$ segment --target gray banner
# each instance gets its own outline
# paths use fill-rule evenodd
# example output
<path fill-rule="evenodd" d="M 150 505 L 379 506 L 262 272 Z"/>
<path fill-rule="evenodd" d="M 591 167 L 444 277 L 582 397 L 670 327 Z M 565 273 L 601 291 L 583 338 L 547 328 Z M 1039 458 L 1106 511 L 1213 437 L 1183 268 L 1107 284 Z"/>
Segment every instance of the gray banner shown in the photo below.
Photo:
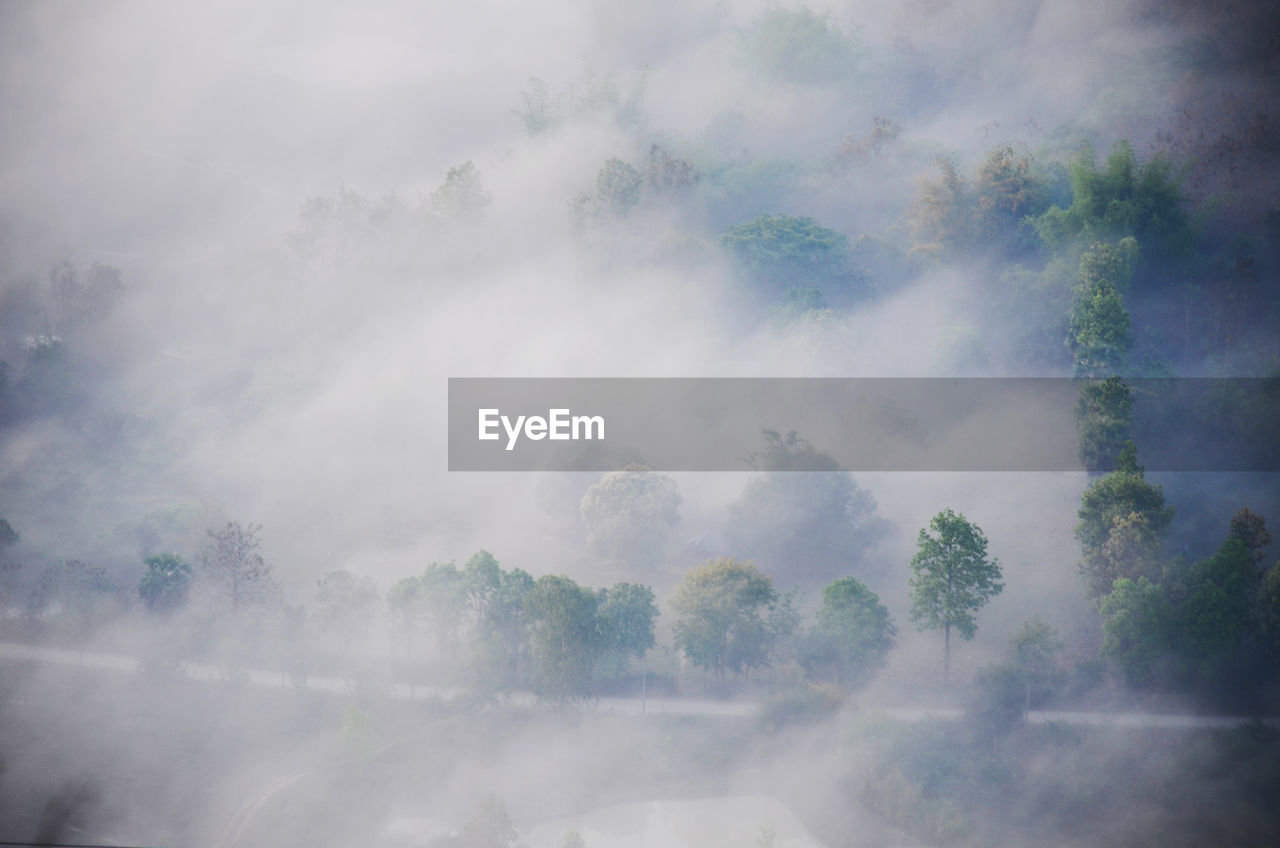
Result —
<path fill-rule="evenodd" d="M 1057 378 L 914 378 L 908 379 L 728 378 L 453 378 L 449 380 L 449 470 L 454 471 L 607 471 L 638 463 L 664 471 L 744 471 L 753 468 L 751 457 L 766 446 L 762 431 L 793 432 L 852 471 L 1080 471 L 1078 404 L 1085 381 Z M 1280 471 L 1280 453 L 1273 437 L 1280 381 L 1265 379 L 1126 379 L 1133 401 L 1132 437 L 1139 447 L 1139 461 L 1150 471 Z"/>

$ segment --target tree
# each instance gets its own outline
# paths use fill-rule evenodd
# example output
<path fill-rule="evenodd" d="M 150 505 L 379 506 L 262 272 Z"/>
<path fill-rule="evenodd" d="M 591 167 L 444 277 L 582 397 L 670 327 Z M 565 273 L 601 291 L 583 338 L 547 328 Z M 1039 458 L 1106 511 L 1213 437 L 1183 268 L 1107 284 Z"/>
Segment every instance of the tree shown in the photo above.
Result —
<path fill-rule="evenodd" d="M 816 286 L 829 294 L 865 295 L 869 293 L 868 281 L 852 264 L 850 243 L 846 235 L 819 225 L 813 218 L 763 214 L 748 222 L 728 229 L 721 238 L 721 245 L 737 260 L 750 280 L 775 294 L 781 294 L 792 288 Z"/>
<path fill-rule="evenodd" d="M 1265 571 L 1258 588 L 1253 615 L 1253 628 L 1258 635 L 1260 648 L 1264 658 L 1274 670 L 1280 669 L 1280 562 Z"/>
<path fill-rule="evenodd" d="M 530 653 L 529 641 L 531 626 L 529 599 L 535 585 L 534 579 L 525 571 L 517 568 L 508 572 L 498 568 L 482 612 L 474 623 L 474 670 L 481 684 L 488 687 L 507 687 L 520 681 Z"/>
<path fill-rule="evenodd" d="M 438 648 L 447 649 L 454 644 L 467 617 L 468 583 L 467 576 L 456 568 L 452 562 L 442 563 L 429 563 L 418 579 L 418 604 L 419 614 L 428 620 L 434 632 Z M 472 585 L 483 588 L 489 578 L 485 577 L 473 581 Z M 473 557 L 473 578 L 476 573 Z M 480 552 L 486 557 L 492 558 L 485 552 Z"/>
<path fill-rule="evenodd" d="M 832 678 L 838 686 L 854 688 L 866 682 L 873 673 L 883 666 L 888 653 L 895 645 L 896 628 L 887 609 L 879 601 L 879 597 L 860 581 L 852 577 L 843 577 L 824 588 L 816 626 L 808 636 L 805 663 L 811 670 Z"/>
<path fill-rule="evenodd" d="M 608 472 L 599 482 L 588 489 L 581 502 L 581 513 L 587 532 L 587 545 L 591 552 L 612 562 L 640 570 L 651 570 L 663 562 L 673 532 L 679 521 L 680 496 L 672 479 L 665 475 L 655 473 L 645 466 L 632 465 L 620 471 Z"/>
<path fill-rule="evenodd" d="M 1079 436 L 1078 458 L 1088 471 L 1114 470 L 1126 442 L 1130 440 L 1133 402 L 1131 391 L 1119 377 L 1114 376 L 1102 381 L 1086 381 L 1081 384 L 1076 413 Z"/>
<path fill-rule="evenodd" d="M 428 204 L 431 211 L 447 221 L 456 222 L 464 222 L 476 219 L 492 201 L 492 195 L 484 188 L 480 172 L 470 160 L 459 165 L 449 168 L 444 183 L 432 192 Z"/>
<path fill-rule="evenodd" d="M 1247 508 L 1242 508 L 1231 519 L 1229 527 L 1229 537 L 1238 539 L 1250 553 L 1251 557 L 1255 563 L 1261 563 L 1264 557 L 1262 548 L 1272 543 L 1272 536 L 1266 527 L 1264 518 Z"/>
<path fill-rule="evenodd" d="M 1037 616 L 1027 620 L 1011 644 L 1012 664 L 1025 684 L 1026 690 L 1025 707 L 1029 709 L 1033 700 L 1037 700 L 1051 691 L 1059 676 L 1059 660 L 1063 645 L 1056 631 Z"/>
<path fill-rule="evenodd" d="M 1176 637 L 1179 653 L 1193 675 L 1203 683 L 1212 684 L 1220 682 L 1221 673 L 1237 663 L 1249 625 L 1257 582 L 1253 555 L 1241 539 L 1230 535 L 1212 556 L 1194 565 L 1186 576 L 1183 595 L 1176 614 Z"/>
<path fill-rule="evenodd" d="M 793 9 L 773 8 L 759 14 L 739 36 L 738 47 L 742 63 L 751 71 L 782 82 L 805 84 L 831 83 L 849 79 L 856 70 L 862 51 L 855 39 L 842 31 L 837 20 L 829 13 L 818 13 L 803 7 Z"/>
<path fill-rule="evenodd" d="M 770 628 L 764 613 L 773 611 L 779 599 L 771 580 L 752 564 L 719 557 L 689 571 L 675 590 L 671 603 L 676 615 L 674 630 L 675 645 L 695 664 L 714 673 L 722 681 L 726 671 L 740 672 L 767 664 L 771 639 Z"/>
<path fill-rule="evenodd" d="M 63 562 L 51 564 L 45 568 L 29 599 L 28 608 L 34 614 L 58 611 L 77 628 L 88 628 L 101 619 L 117 595 L 118 586 L 107 575 L 102 567 L 88 565 L 75 559 L 68 559 Z"/>
<path fill-rule="evenodd" d="M 192 579 L 192 570 L 190 565 L 177 555 L 172 553 L 163 553 L 144 558 L 146 569 L 139 583 L 139 594 L 147 608 L 154 612 L 169 612 L 182 606 L 187 601 Z"/>
<path fill-rule="evenodd" d="M 748 480 L 740 500 L 729 507 L 728 538 L 729 549 L 734 556 L 760 563 L 768 571 L 816 588 L 842 573 L 847 573 L 859 566 L 863 552 L 883 535 L 883 523 L 875 514 L 875 500 L 829 455 L 792 432 L 785 435 L 765 430 L 765 448 L 749 457 L 752 466 L 762 473 Z"/>
<path fill-rule="evenodd" d="M 598 614 L 601 595 L 580 585 L 568 577 L 547 575 L 539 578 L 525 600 L 525 606 L 532 626 L 534 659 L 536 666 L 534 685 L 539 695 L 559 702 L 590 695 L 593 666 L 605 643 Z"/>
<path fill-rule="evenodd" d="M 1113 591 L 1103 599 L 1100 609 L 1103 619 L 1104 636 L 1100 655 L 1118 667 L 1123 674 L 1126 684 L 1138 688 L 1148 686 L 1167 676 L 1171 652 L 1172 611 L 1165 593 L 1144 576 L 1134 580 L 1122 577 L 1115 580 Z"/>
<path fill-rule="evenodd" d="M 498 561 L 491 553 L 482 549 L 468 559 L 462 570 L 462 586 L 467 599 L 471 606 L 475 621 L 479 622 L 484 619 L 491 599 L 500 586 L 503 572 Z"/>
<path fill-rule="evenodd" d="M 620 667 L 631 657 L 642 658 L 655 644 L 654 626 L 659 613 L 652 588 L 640 584 L 619 582 L 603 592 L 599 608 L 599 614 L 603 648 L 618 657 Z"/>
<path fill-rule="evenodd" d="M 262 527 L 251 523 L 245 527 L 236 522 L 228 522 L 223 531 L 208 530 L 210 539 L 200 557 L 202 576 L 212 584 L 229 604 L 234 615 L 243 607 L 265 606 L 277 602 L 281 596 L 269 568 L 260 553 L 260 541 L 257 536 Z"/>
<path fill-rule="evenodd" d="M 1036 220 L 1035 227 L 1042 240 L 1052 249 L 1059 250 L 1079 241 L 1111 240 L 1132 237 L 1142 246 L 1146 255 L 1165 260 L 1184 255 L 1191 248 L 1192 232 L 1190 219 L 1185 210 L 1180 176 L 1167 158 L 1158 154 L 1140 165 L 1131 144 L 1121 140 L 1112 148 L 1103 167 L 1099 168 L 1093 148 L 1086 144 L 1070 167 L 1072 202 L 1066 210 L 1054 205 Z"/>
<path fill-rule="evenodd" d="M 1080 569 L 1086 580 L 1086 595 L 1095 601 L 1110 593 L 1116 579 L 1145 576 L 1156 582 L 1161 577 L 1159 555 L 1162 537 L 1172 521 L 1174 509 L 1165 506 L 1162 488 L 1146 482 L 1143 468 L 1137 464 L 1136 448 L 1130 440 L 1122 450 L 1115 470 L 1091 484 L 1083 494 L 1075 534 L 1081 545 L 1083 557 Z"/>
<path fill-rule="evenodd" d="M 944 684 L 949 682 L 950 636 L 953 626 L 964 640 L 972 639 L 976 631 L 976 612 L 1003 590 L 1002 575 L 998 560 L 987 557 L 987 540 L 981 530 L 962 515 L 946 509 L 930 520 L 929 531 L 921 529 L 918 536 L 918 551 L 911 561 L 912 575 L 910 582 L 912 593 L 911 620 L 921 629 L 942 629 L 944 633 Z"/>
<path fill-rule="evenodd" d="M 1131 318 L 1124 305 L 1123 293 L 1131 274 L 1132 254 L 1137 245 L 1130 239 L 1118 246 L 1098 243 L 1080 259 L 1079 282 L 1070 318 L 1066 343 L 1074 358 L 1076 376 L 1110 377 L 1125 367 L 1134 343 Z"/>
<path fill-rule="evenodd" d="M 615 157 L 606 161 L 597 175 L 595 197 L 599 214 L 606 220 L 615 221 L 626 217 L 640 202 L 644 178 L 637 169 L 628 163 Z"/>
<path fill-rule="evenodd" d="M 1012 147 L 1004 146 L 991 152 L 978 172 L 976 188 L 979 231 L 984 240 L 998 240 L 1011 247 L 1028 215 L 1040 213 L 1046 204 L 1047 192 L 1044 183 L 1033 175 L 1030 160 L 1025 156 L 1017 156 Z"/>
<path fill-rule="evenodd" d="M 954 157 L 940 156 L 934 160 L 940 176 L 935 180 L 922 179 L 919 186 L 919 196 L 910 213 L 914 239 L 919 247 L 935 253 L 944 250 L 954 253 L 969 250 L 975 243 L 976 229 L 973 192 L 969 182 L 961 172 L 958 161 Z"/>

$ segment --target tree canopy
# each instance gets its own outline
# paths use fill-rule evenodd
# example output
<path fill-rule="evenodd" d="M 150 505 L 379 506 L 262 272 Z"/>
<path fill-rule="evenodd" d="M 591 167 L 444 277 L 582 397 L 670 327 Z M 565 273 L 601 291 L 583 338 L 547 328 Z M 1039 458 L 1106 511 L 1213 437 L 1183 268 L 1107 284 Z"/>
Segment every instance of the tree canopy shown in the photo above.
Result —
<path fill-rule="evenodd" d="M 917 541 L 918 550 L 911 562 L 912 575 L 909 582 L 912 594 L 910 618 L 921 630 L 944 629 L 944 680 L 949 679 L 950 633 L 954 627 L 963 639 L 973 639 L 977 629 L 976 614 L 991 598 L 1003 591 L 1002 574 L 998 560 L 987 558 L 988 542 L 981 529 L 949 508 L 932 518 L 928 529 L 920 529 Z"/>

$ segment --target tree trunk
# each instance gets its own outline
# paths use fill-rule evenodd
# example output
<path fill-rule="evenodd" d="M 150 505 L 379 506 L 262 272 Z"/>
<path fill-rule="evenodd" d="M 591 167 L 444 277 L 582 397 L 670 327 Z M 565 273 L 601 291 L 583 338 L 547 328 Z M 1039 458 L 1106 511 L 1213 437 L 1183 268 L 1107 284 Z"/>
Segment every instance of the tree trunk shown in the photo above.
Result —
<path fill-rule="evenodd" d="M 944 687 L 949 687 L 949 674 L 950 648 L 949 644 L 950 640 L 950 625 L 948 622 L 944 627 Z"/>

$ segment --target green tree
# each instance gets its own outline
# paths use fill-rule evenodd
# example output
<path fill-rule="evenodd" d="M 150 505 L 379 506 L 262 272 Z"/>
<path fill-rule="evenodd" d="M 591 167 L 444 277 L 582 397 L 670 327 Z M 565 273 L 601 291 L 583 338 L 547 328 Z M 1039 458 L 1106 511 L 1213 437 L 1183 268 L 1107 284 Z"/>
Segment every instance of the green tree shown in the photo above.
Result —
<path fill-rule="evenodd" d="M 1003 589 L 1002 574 L 998 561 L 987 557 L 988 542 L 981 530 L 962 515 L 947 509 L 932 518 L 928 530 L 921 529 L 917 539 L 918 549 L 911 562 L 912 574 L 909 583 L 912 593 L 911 620 L 922 630 L 942 629 L 944 633 L 944 683 L 949 682 L 950 637 L 953 626 L 964 640 L 972 639 L 976 631 L 976 613 Z"/>
<path fill-rule="evenodd" d="M 853 267 L 849 239 L 843 234 L 819 225 L 813 218 L 763 214 L 746 223 L 729 228 L 721 238 L 721 244 L 737 261 L 751 280 L 775 294 L 781 294 L 789 289 L 816 286 L 829 294 L 862 296 L 870 292 L 866 278 Z"/>
<path fill-rule="evenodd" d="M 628 163 L 615 157 L 606 161 L 597 175 L 595 197 L 599 214 L 606 220 L 615 221 L 626 217 L 640 202 L 644 178 L 637 169 Z"/>
<path fill-rule="evenodd" d="M 476 622 L 484 620 L 491 600 L 500 587 L 503 573 L 500 564 L 492 554 L 485 550 L 480 550 L 469 558 L 462 568 L 462 586 Z"/>
<path fill-rule="evenodd" d="M 884 663 L 890 650 L 894 647 L 897 630 L 886 607 L 881 604 L 877 595 L 855 577 L 844 577 L 833 582 L 822 590 L 822 606 L 818 613 L 816 625 L 806 639 L 805 664 L 810 670 L 830 679 L 841 687 L 855 688 L 865 683 Z"/>
<path fill-rule="evenodd" d="M 1123 292 L 1128 283 L 1130 260 L 1126 259 L 1124 248 L 1097 243 L 1091 251 L 1085 253 L 1080 260 L 1079 282 L 1069 320 L 1067 345 L 1074 358 L 1076 376 L 1109 378 L 1125 368 L 1134 343 L 1131 318 L 1124 304 Z"/>
<path fill-rule="evenodd" d="M 1238 539 L 1250 553 L 1251 557 L 1255 563 L 1261 563 L 1264 557 L 1262 549 L 1272 543 L 1272 536 L 1266 527 L 1264 518 L 1247 508 L 1243 508 L 1231 518 L 1228 537 Z"/>
<path fill-rule="evenodd" d="M 1173 508 L 1166 507 L 1162 487 L 1146 482 L 1144 470 L 1137 462 L 1136 447 L 1129 441 L 1118 458 L 1116 470 L 1092 483 L 1083 494 L 1075 534 L 1081 545 L 1083 557 L 1080 569 L 1086 580 L 1086 595 L 1095 601 L 1110 593 L 1116 578 L 1135 579 L 1141 575 L 1157 582 L 1161 576 L 1160 551 L 1161 541 L 1173 518 Z"/>
<path fill-rule="evenodd" d="M 605 590 L 599 608 L 600 625 L 604 649 L 619 658 L 621 667 L 629 657 L 642 658 L 656 644 L 654 628 L 659 613 L 652 588 L 639 584 L 620 582 Z"/>
<path fill-rule="evenodd" d="M 163 553 L 144 558 L 146 569 L 140 580 L 139 587 L 139 595 L 148 609 L 154 612 L 169 612 L 178 608 L 186 603 L 191 586 L 192 572 L 190 565 L 177 555 L 172 553 Z"/>
<path fill-rule="evenodd" d="M 1056 631 L 1036 616 L 1026 621 L 1011 643 L 1011 660 L 1026 688 L 1025 706 L 1029 709 L 1032 703 L 1046 697 L 1058 683 L 1061 652 L 1064 646 Z"/>
<path fill-rule="evenodd" d="M 533 654 L 535 666 L 534 686 L 539 695 L 559 702 L 591 695 L 592 670 L 605 642 L 598 611 L 601 600 L 601 594 L 579 585 L 569 577 L 548 575 L 539 578 L 529 592 L 524 604 L 531 625 Z"/>
<path fill-rule="evenodd" d="M 419 607 L 421 616 L 426 619 L 432 629 L 438 647 L 448 650 L 455 643 L 468 614 L 468 582 L 464 572 L 459 571 L 452 562 L 444 563 L 431 562 L 417 579 L 420 596 Z M 485 585 L 482 579 L 478 585 Z"/>
<path fill-rule="evenodd" d="M 720 557 L 690 570 L 676 588 L 670 604 L 677 617 L 674 626 L 674 643 L 694 664 L 713 673 L 722 681 L 726 671 L 741 672 L 768 663 L 771 633 L 766 616 L 780 600 L 771 580 L 750 563 Z"/>
<path fill-rule="evenodd" d="M 1125 444 L 1131 436 L 1133 398 L 1130 390 L 1119 377 L 1114 376 L 1102 381 L 1086 381 L 1080 384 L 1080 393 L 1076 413 L 1079 436 L 1079 458 L 1088 471 L 1111 470 L 1115 468 Z"/>
<path fill-rule="evenodd" d="M 819 13 L 803 7 L 793 9 L 775 8 L 760 13 L 738 37 L 739 60 L 751 71 L 782 82 L 806 84 L 832 83 L 850 79 L 857 68 L 862 52 L 856 40 L 842 31 L 837 20 L 829 13 Z"/>
<path fill-rule="evenodd" d="M 1100 607 L 1104 636 L 1100 655 L 1120 669 L 1127 685 L 1137 688 L 1146 687 L 1167 678 L 1170 672 L 1173 612 L 1165 593 L 1145 577 L 1138 577 L 1135 581 L 1121 576 L 1114 581 L 1113 591 L 1103 599 Z"/>
<path fill-rule="evenodd" d="M 1259 643 L 1264 660 L 1269 663 L 1272 670 L 1280 669 L 1280 563 L 1276 563 L 1264 573 L 1259 584 L 1253 612 L 1253 628 L 1258 635 Z"/>
<path fill-rule="evenodd" d="M 531 654 L 530 638 L 532 623 L 529 601 L 535 585 L 534 579 L 522 569 L 507 571 L 499 569 L 495 577 L 482 612 L 475 621 L 473 672 L 483 687 L 504 689 L 521 682 Z"/>
<path fill-rule="evenodd" d="M 591 552 L 611 562 L 639 570 L 651 570 L 663 562 L 674 531 L 680 520 L 679 507 L 681 500 L 674 481 L 668 476 L 655 473 L 645 466 L 632 465 L 620 471 L 609 472 L 587 490 L 581 502 L 581 513 L 587 532 L 587 545 Z"/>
<path fill-rule="evenodd" d="M 1185 210 L 1180 176 L 1169 159 L 1159 153 L 1141 165 L 1128 141 L 1120 141 L 1113 147 L 1102 167 L 1098 166 L 1094 149 L 1087 144 L 1069 168 L 1072 196 L 1069 208 L 1051 207 L 1036 220 L 1036 229 L 1043 241 L 1057 252 L 1074 243 L 1132 237 L 1141 245 L 1146 255 L 1162 259 L 1183 256 L 1189 251 L 1192 241 L 1191 222 Z"/>

